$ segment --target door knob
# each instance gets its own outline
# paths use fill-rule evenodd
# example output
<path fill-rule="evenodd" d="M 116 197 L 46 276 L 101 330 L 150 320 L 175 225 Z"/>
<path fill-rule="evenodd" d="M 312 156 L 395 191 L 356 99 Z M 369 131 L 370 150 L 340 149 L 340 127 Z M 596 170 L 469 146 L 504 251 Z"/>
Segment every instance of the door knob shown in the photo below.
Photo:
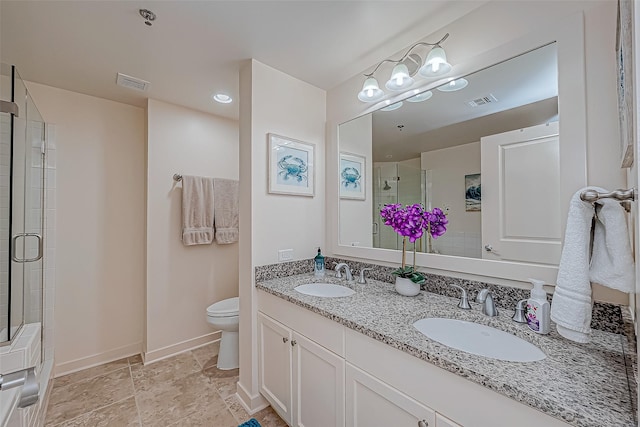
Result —
<path fill-rule="evenodd" d="M 489 244 L 488 244 L 484 246 L 485 251 L 490 252 L 494 251 L 493 250 L 492 246 Z"/>
<path fill-rule="evenodd" d="M 418 427 L 428 427 L 428 422 L 426 420 L 422 420 L 418 422 Z"/>
<path fill-rule="evenodd" d="M 296 340 L 292 340 L 291 342 L 291 346 L 295 346 L 297 344 Z"/>
<path fill-rule="evenodd" d="M 287 343 L 288 342 L 288 338 L 287 337 L 283 337 L 283 339 L 282 337 L 283 343 Z"/>

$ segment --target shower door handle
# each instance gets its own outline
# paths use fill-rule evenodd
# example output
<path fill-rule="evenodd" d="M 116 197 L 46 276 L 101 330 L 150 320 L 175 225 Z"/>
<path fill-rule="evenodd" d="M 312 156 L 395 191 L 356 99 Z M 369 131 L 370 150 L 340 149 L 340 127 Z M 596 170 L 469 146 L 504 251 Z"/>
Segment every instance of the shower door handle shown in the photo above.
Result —
<path fill-rule="evenodd" d="M 38 233 L 16 233 L 12 238 L 11 253 L 11 257 L 14 262 L 21 263 L 34 262 L 40 260 L 43 256 L 43 241 L 42 236 Z M 17 245 L 17 241 L 19 237 L 36 237 L 38 241 L 38 252 L 36 257 L 27 259 L 21 259 L 16 256 Z"/>
<path fill-rule="evenodd" d="M 377 222 L 373 222 L 373 230 L 372 234 L 374 234 L 374 235 L 378 234 L 379 230 L 379 226 Z"/>

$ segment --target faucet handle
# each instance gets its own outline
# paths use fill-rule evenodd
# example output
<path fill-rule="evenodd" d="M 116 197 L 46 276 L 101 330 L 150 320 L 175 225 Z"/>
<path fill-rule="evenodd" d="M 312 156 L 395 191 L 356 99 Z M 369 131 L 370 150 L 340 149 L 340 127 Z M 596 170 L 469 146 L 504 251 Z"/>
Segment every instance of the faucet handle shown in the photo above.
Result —
<path fill-rule="evenodd" d="M 360 273 L 359 278 L 357 283 L 360 284 L 366 284 L 367 282 L 365 276 L 365 271 L 369 271 L 374 270 L 371 268 L 364 268 L 360 270 Z"/>
<path fill-rule="evenodd" d="M 461 295 L 460 300 L 457 306 L 462 309 L 468 310 L 472 308 L 469 302 L 468 297 L 467 291 L 462 287 L 461 286 L 450 283 L 449 284 L 449 285 L 458 289 L 461 291 Z"/>
<path fill-rule="evenodd" d="M 526 315 L 525 313 L 526 309 L 526 305 L 527 299 L 521 299 L 516 305 L 514 316 L 512 318 L 515 322 L 522 323 L 527 323 Z"/>
<path fill-rule="evenodd" d="M 339 268 L 335 268 L 340 264 L 337 262 L 333 262 L 333 264 L 335 272 L 335 277 L 337 278 L 341 278 L 343 277 L 341 273 Z"/>

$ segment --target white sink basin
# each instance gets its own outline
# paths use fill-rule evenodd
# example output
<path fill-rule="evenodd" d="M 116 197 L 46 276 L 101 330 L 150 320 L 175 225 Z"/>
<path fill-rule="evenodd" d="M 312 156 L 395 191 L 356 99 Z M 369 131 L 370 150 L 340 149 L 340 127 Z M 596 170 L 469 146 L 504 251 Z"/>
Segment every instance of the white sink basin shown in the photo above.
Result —
<path fill-rule="evenodd" d="M 466 321 L 444 318 L 426 318 L 416 321 L 413 325 L 417 330 L 431 339 L 450 347 L 466 352 L 499 360 L 518 362 L 531 362 L 545 359 L 546 355 L 536 346 L 520 338 L 506 332 L 488 326 Z"/>
<path fill-rule="evenodd" d="M 355 294 L 355 291 L 347 287 L 339 285 L 326 283 L 313 283 L 309 284 L 300 285 L 294 288 L 294 290 L 300 293 L 307 295 L 323 297 L 344 297 L 349 296 Z"/>

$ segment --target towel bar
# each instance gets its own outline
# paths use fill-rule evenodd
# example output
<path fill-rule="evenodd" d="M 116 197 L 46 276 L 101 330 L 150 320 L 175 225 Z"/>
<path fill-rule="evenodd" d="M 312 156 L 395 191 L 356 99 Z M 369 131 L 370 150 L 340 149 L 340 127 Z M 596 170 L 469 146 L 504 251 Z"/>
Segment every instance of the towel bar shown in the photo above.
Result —
<path fill-rule="evenodd" d="M 607 198 L 611 198 L 620 201 L 624 209 L 629 213 L 631 208 L 630 201 L 634 201 L 638 199 L 637 193 L 637 189 L 633 188 L 631 189 L 623 190 L 621 189 L 615 190 L 608 193 L 600 193 L 594 190 L 587 190 L 583 191 L 580 195 L 580 199 L 587 202 L 594 202 L 600 199 Z"/>

